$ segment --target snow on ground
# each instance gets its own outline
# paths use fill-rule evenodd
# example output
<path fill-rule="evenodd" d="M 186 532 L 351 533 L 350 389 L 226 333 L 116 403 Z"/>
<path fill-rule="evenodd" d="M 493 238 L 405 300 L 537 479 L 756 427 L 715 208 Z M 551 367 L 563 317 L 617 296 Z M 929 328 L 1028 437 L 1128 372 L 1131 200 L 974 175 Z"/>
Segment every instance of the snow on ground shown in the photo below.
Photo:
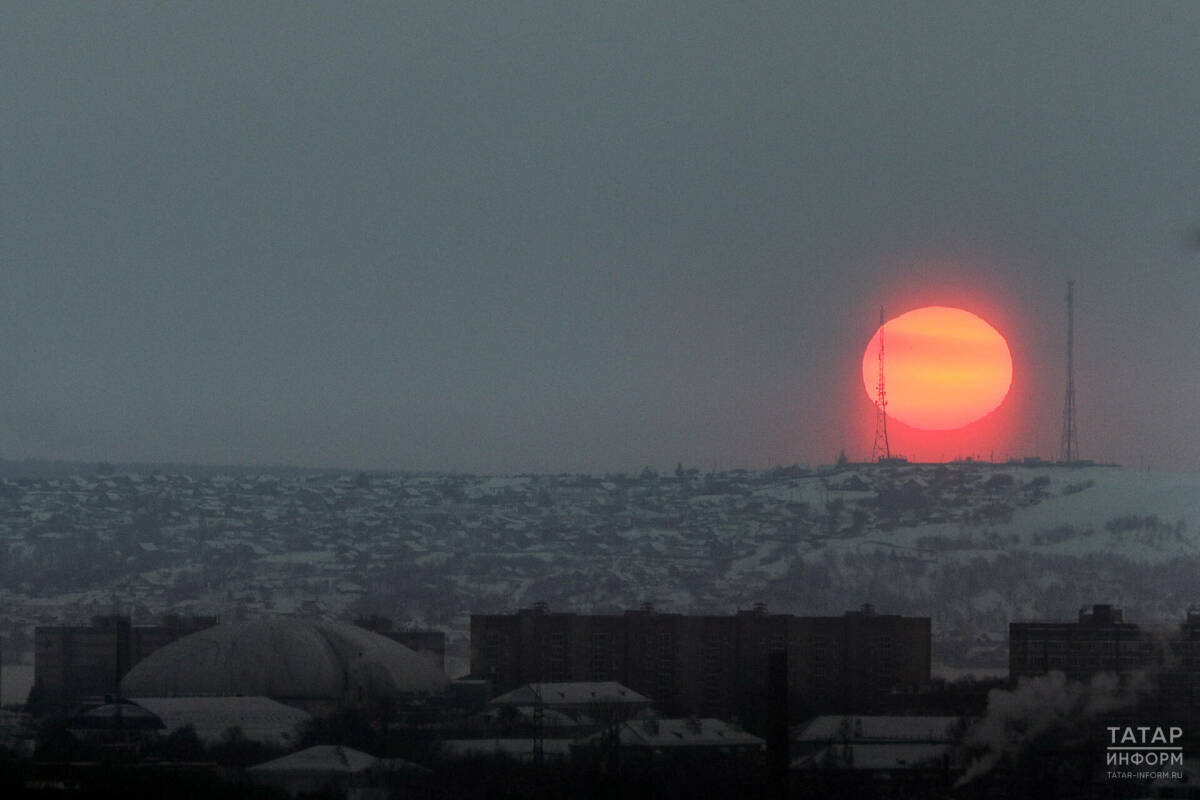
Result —
<path fill-rule="evenodd" d="M 308 550 L 280 553 L 258 558 L 258 562 L 273 564 L 310 564 L 318 562 L 329 562 L 337 560 L 337 553 L 332 550 Z"/>
<path fill-rule="evenodd" d="M 137 488 L 104 486 L 105 504 L 89 504 L 46 483 L 5 486 L 22 501 L 0 509 L 0 542 L 13 564 L 4 599 L 14 610 L 0 632 L 58 620 L 83 620 L 124 603 L 146 619 L 173 608 L 222 613 L 295 612 L 334 616 L 369 610 L 459 627 L 473 609 L 510 610 L 542 600 L 561 610 L 622 609 L 651 599 L 664 611 L 712 610 L 723 614 L 763 599 L 784 613 L 836 613 L 876 598 L 894 612 L 932 616 L 938 629 L 966 638 L 971 630 L 1002 630 L 1010 618 L 1059 618 L 1086 602 L 1120 602 L 1144 619 L 1175 616 L 1192 591 L 1188 564 L 1160 579 L 1158 569 L 1183 557 L 1200 558 L 1200 476 L 1104 468 L 973 464 L 833 467 L 815 474 L 792 471 L 718 473 L 660 480 L 653 478 L 398 476 L 357 488 L 350 479 L 279 479 L 266 494 L 253 484 L 173 478 L 173 510 L 160 512 L 162 536 L 148 549 L 126 533 L 134 513 L 150 505 Z M 72 540 L 28 535 L 55 506 L 74 509 L 78 529 L 93 531 L 100 546 L 93 554 Z M 56 576 L 80 574 L 100 555 L 106 567 L 75 583 L 49 584 Z M 239 532 L 202 527 L 205 508 L 239 526 Z"/>
<path fill-rule="evenodd" d="M 872 531 L 869 538 L 843 538 L 826 543 L 837 550 L 859 552 L 873 548 L 911 550 L 913 554 L 960 560 L 979 558 L 1016 550 L 1068 556 L 1103 554 L 1149 564 L 1163 563 L 1177 557 L 1200 554 L 1200 475 L 1138 472 L 1107 467 L 1095 467 L 1069 470 L 1057 469 L 1015 475 L 1026 481 L 1044 475 L 1050 481 L 1046 488 L 1050 495 L 1035 504 L 1015 509 L 1009 520 L 973 524 L 936 522 L 898 527 L 884 535 Z M 801 552 L 808 559 L 821 558 L 820 548 Z"/>
<path fill-rule="evenodd" d="M 1063 487 L 1093 481 L 1095 485 L 1067 495 L 1053 498 L 1018 512 L 1018 521 L 1029 527 L 1053 527 L 1065 524 L 1078 525 L 1092 523 L 1098 527 L 1110 519 L 1129 514 L 1156 515 L 1161 519 L 1173 521 L 1182 518 L 1192 529 L 1200 519 L 1200 474 L 1156 473 L 1100 467 L 1092 467 L 1068 471 L 1056 470 L 1053 487 L 1061 491 Z"/>
<path fill-rule="evenodd" d="M 934 678 L 941 678 L 949 681 L 953 681 L 969 677 L 973 677 L 977 679 L 987 679 L 991 678 L 1008 679 L 1008 666 L 982 667 L 957 667 L 935 662 L 931 666 L 931 673 Z"/>

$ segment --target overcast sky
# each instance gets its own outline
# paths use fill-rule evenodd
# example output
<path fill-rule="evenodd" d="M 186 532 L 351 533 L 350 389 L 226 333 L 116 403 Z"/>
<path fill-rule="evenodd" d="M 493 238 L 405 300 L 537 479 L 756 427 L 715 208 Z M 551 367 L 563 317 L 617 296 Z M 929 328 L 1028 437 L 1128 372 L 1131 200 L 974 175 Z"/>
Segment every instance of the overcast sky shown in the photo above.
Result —
<path fill-rule="evenodd" d="M 1008 337 L 1016 365 L 1012 395 L 990 421 L 934 439 L 893 426 L 893 449 L 923 457 L 1056 455 L 1065 388 L 1065 279 L 1075 278 L 1078 432 L 1082 456 L 1160 469 L 1200 469 L 1200 252 L 1191 241 L 1200 222 L 1200 4 L 1192 3 L 790 3 L 238 3 L 2 3 L 0 9 L 0 456 L 507 472 L 630 471 L 646 466 L 757 467 L 869 456 L 874 413 L 858 373 L 882 303 L 891 317 L 924 304 L 957 305 L 981 315 Z"/>

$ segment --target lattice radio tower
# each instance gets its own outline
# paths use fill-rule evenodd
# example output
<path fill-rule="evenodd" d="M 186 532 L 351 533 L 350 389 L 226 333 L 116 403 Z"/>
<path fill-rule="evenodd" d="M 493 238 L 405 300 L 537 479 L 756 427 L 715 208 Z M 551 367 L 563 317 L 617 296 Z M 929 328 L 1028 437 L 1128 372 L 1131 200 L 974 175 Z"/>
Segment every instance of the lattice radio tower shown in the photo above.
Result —
<path fill-rule="evenodd" d="M 1073 368 L 1073 280 L 1068 280 L 1066 298 L 1068 327 L 1067 332 L 1067 381 L 1063 417 L 1061 449 L 1061 458 L 1064 463 L 1073 463 L 1079 460 L 1078 442 L 1077 438 Z"/>
<path fill-rule="evenodd" d="M 881 305 L 879 321 L 878 376 L 877 380 L 875 405 L 876 409 L 876 424 L 874 441 L 871 460 L 877 462 L 881 460 L 890 458 L 890 450 L 887 431 L 886 416 L 887 401 L 886 396 L 884 365 L 884 309 Z"/>

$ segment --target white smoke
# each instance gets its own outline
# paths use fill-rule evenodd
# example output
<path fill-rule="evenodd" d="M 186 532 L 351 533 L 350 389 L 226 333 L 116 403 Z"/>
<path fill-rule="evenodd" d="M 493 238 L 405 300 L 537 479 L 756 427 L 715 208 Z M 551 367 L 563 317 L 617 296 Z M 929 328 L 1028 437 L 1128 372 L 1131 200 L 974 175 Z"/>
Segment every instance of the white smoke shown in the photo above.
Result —
<path fill-rule="evenodd" d="M 1054 671 L 1044 676 L 1020 678 L 1014 691 L 993 690 L 989 693 L 987 715 L 968 731 L 964 743 L 969 749 L 984 751 L 956 784 L 957 788 L 990 771 L 1006 757 L 1014 760 L 1027 747 L 1028 743 L 1050 730 L 1086 724 L 1100 715 L 1135 705 L 1147 688 L 1148 674 L 1136 673 L 1124 682 L 1113 672 L 1099 673 L 1087 683 L 1068 680 L 1062 671 Z"/>

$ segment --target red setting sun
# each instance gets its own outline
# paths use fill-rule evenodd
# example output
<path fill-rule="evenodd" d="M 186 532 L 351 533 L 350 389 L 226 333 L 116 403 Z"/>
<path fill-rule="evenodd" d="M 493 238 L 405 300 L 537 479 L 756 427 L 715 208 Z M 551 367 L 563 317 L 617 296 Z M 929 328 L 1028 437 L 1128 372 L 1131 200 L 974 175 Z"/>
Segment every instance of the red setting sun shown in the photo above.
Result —
<path fill-rule="evenodd" d="M 957 308 L 930 306 L 911 311 L 885 322 L 868 343 L 862 361 L 863 382 L 871 401 L 875 402 L 881 330 L 884 338 L 887 415 L 914 428 L 929 430 L 949 430 L 963 427 L 995 410 L 1007 396 L 1012 382 L 1012 359 L 1006 339 L 994 328 L 978 316 Z"/>

